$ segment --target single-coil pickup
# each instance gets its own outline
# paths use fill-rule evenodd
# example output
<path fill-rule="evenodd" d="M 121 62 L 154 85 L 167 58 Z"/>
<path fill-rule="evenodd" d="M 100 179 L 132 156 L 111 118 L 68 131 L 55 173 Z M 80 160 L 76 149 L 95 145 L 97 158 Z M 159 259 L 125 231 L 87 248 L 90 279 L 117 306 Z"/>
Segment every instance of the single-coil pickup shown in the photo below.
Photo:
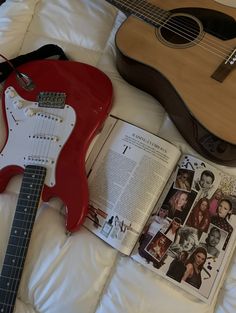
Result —
<path fill-rule="evenodd" d="M 63 121 L 61 117 L 48 113 L 42 112 L 37 112 L 36 115 L 38 118 L 50 120 L 57 122 L 61 122 Z"/>
<path fill-rule="evenodd" d="M 53 160 L 46 157 L 36 156 L 28 156 L 27 159 L 27 161 L 33 164 L 49 165 L 54 163 L 54 161 Z"/>
<path fill-rule="evenodd" d="M 59 141 L 59 138 L 57 136 L 42 134 L 36 134 L 28 137 L 31 138 L 29 139 L 44 141 L 51 141 L 55 142 Z"/>

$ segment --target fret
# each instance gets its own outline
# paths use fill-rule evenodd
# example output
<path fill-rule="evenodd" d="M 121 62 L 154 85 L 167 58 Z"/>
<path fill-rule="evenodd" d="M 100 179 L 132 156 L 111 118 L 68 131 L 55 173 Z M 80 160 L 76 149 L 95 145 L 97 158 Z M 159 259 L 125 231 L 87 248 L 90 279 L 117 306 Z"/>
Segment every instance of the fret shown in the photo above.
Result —
<path fill-rule="evenodd" d="M 0 287 L 3 287 L 3 283 L 2 276 L 12 278 L 16 280 L 16 281 L 20 280 L 21 275 L 23 267 L 17 267 L 13 268 L 10 266 L 4 264 L 4 266 L 3 266 L 0 278 Z M 5 278 L 4 277 L 4 282 L 5 280 Z"/>
<path fill-rule="evenodd" d="M 9 246 L 7 248 L 5 258 L 7 254 L 10 255 L 15 256 L 19 256 L 19 252 L 17 248 L 21 249 L 24 247 L 19 247 L 15 245 L 10 245 L 9 243 Z M 22 258 L 24 256 L 22 255 L 21 255 Z M 23 250 L 22 253 L 23 254 Z"/>
<path fill-rule="evenodd" d="M 23 268 L 23 266 L 16 266 L 11 264 L 7 265 L 9 264 L 4 264 L 4 270 L 2 274 L 5 276 L 8 276 L 10 278 L 16 278 L 16 273 L 19 273 Z M 1 285 L 0 287 L 1 289 Z"/>
<path fill-rule="evenodd" d="M 15 211 L 15 218 L 18 220 L 24 221 L 30 219 L 28 218 L 33 218 L 34 214 L 34 211 L 32 214 L 29 209 L 25 207 L 23 207 L 20 211 L 19 209 Z"/>
<path fill-rule="evenodd" d="M 30 220 L 26 220 L 22 221 L 22 220 L 15 219 L 13 222 L 12 227 L 15 228 L 20 228 L 26 230 L 30 229 L 32 225 L 32 219 Z M 35 213 L 34 215 L 36 215 Z"/>
<path fill-rule="evenodd" d="M 40 186 L 41 184 L 32 183 L 30 180 L 29 182 L 25 182 L 22 186 L 22 194 L 20 195 L 23 195 L 24 191 L 29 192 L 31 191 L 33 195 L 33 193 L 38 190 L 37 189 L 37 188 L 40 189 Z"/>
<path fill-rule="evenodd" d="M 0 312 L 3 313 L 12 313 L 14 309 L 14 304 L 16 297 L 17 296 L 13 294 L 11 298 L 11 301 L 7 300 L 8 298 L 8 293 L 6 291 L 2 290 L 0 292 Z M 6 301 L 4 300 L 5 298 L 6 300 Z"/>
<path fill-rule="evenodd" d="M 8 266 L 12 266 L 12 268 L 15 267 L 19 267 L 17 268 L 21 267 L 22 262 L 23 258 L 22 256 L 15 255 L 10 253 L 6 253 L 5 259 L 4 262 L 5 260 L 5 265 Z M 18 247 L 17 247 L 17 249 L 23 249 Z M 25 249 L 25 248 L 26 247 L 22 248 Z"/>
<path fill-rule="evenodd" d="M 27 225 L 24 220 L 23 223 L 24 221 L 23 226 L 25 227 L 12 227 L 11 236 L 14 238 L 19 237 L 17 238 L 22 238 L 31 237 L 29 236 L 31 229 L 28 227 L 25 226 Z M 34 220 L 32 219 L 28 222 L 31 224 L 33 224 Z"/>
<path fill-rule="evenodd" d="M 36 201 L 32 201 L 31 203 L 27 203 L 26 200 L 22 201 L 20 200 L 18 204 L 16 209 L 16 213 L 26 214 L 25 215 L 26 217 L 30 215 L 34 214 L 37 208 L 38 200 Z"/>
<path fill-rule="evenodd" d="M 156 6 L 155 5 L 144 0 L 108 0 L 109 3 L 115 6 L 122 11 L 127 12 L 125 13 L 131 14 L 151 24 L 156 27 L 162 26 L 169 17 L 170 17 L 171 13 Z"/>
<path fill-rule="evenodd" d="M 23 185 L 22 186 L 21 193 L 19 199 L 23 199 L 27 200 L 27 195 L 31 196 L 35 195 L 35 193 L 38 195 L 40 191 L 40 185 L 32 184 L 33 183 L 28 183 Z"/>
<path fill-rule="evenodd" d="M 27 244 L 28 244 L 29 239 L 30 241 L 30 236 L 27 235 L 30 234 L 30 231 L 28 232 L 25 231 L 25 236 L 20 237 L 11 235 L 9 239 L 8 245 L 9 244 L 10 246 L 14 246 L 23 247 Z"/>
<path fill-rule="evenodd" d="M 8 300 L 8 296 L 7 292 L 2 290 L 1 292 L 0 290 L 0 312 L 3 313 L 12 313 L 14 310 L 14 305 L 16 298 L 16 294 L 12 294 L 11 299 L 11 301 Z M 6 301 L 4 300 L 5 298 L 6 300 Z"/>
<path fill-rule="evenodd" d="M 26 192 L 24 193 L 23 189 L 22 192 L 22 193 L 19 199 L 18 205 L 22 206 L 25 205 L 27 206 L 33 202 L 37 201 L 38 195 L 39 197 L 40 192 L 39 192 L 36 190 L 32 190 L 32 193 Z"/>
<path fill-rule="evenodd" d="M 1 290 L 7 291 L 8 290 L 13 290 L 18 282 L 19 280 L 5 276 L 2 276 L 2 282 L 0 291 Z M 0 299 L 2 299 L 1 297 Z M 1 294 L 1 291 L 0 292 Z"/>
<path fill-rule="evenodd" d="M 4 289 L 6 288 L 1 288 L 0 286 L 0 292 L 5 292 L 6 291 L 10 296 L 11 298 L 12 296 L 13 294 L 14 296 L 14 291 L 8 288 Z"/>
<path fill-rule="evenodd" d="M 32 165 L 28 165 L 25 169 L 15 213 L 5 256 L 0 279 L 0 313 L 11 313 L 14 309 L 14 305 L 22 273 L 25 260 L 27 253 L 31 235 L 43 186 L 46 173 L 46 169 L 40 166 Z"/>

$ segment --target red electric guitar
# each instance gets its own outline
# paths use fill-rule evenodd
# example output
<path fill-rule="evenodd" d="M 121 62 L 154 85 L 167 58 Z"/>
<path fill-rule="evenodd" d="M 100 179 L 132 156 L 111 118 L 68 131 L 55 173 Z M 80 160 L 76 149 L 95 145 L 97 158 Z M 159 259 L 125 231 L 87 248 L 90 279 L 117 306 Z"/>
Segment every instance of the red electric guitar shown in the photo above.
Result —
<path fill-rule="evenodd" d="M 3 92 L 3 110 L 7 131 L 7 138 L 5 144 L 0 153 L 0 192 L 3 192 L 12 176 L 23 173 L 23 178 L 9 240 L 0 279 L 0 312 L 9 313 L 13 312 L 15 301 L 33 226 L 40 198 L 46 201 L 53 197 L 59 197 L 65 204 L 67 209 L 66 220 L 66 228 L 68 232 L 73 232 L 78 229 L 85 218 L 88 206 L 88 188 L 85 167 L 85 158 L 88 147 L 93 137 L 101 128 L 111 108 L 112 96 L 112 85 L 107 76 L 98 69 L 83 63 L 68 61 L 45 60 L 29 62 L 17 68 L 26 80 L 30 78 L 34 83 L 29 85 L 32 90 L 25 90 L 19 83 L 16 73 L 12 73 L 6 81 Z"/>

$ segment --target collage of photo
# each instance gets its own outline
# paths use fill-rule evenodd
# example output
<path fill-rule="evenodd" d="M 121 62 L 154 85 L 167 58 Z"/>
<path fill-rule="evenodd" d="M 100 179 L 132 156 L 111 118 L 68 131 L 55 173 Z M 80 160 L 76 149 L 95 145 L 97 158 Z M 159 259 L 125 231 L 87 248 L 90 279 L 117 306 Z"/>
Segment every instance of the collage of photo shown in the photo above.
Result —
<path fill-rule="evenodd" d="M 186 162 L 183 167 L 178 167 L 171 185 L 164 199 L 158 203 L 153 213 L 140 236 L 137 251 L 138 256 L 144 260 L 140 263 L 146 264 L 150 268 L 158 269 L 166 276 L 174 281 L 185 285 L 195 289 L 203 296 L 207 298 L 217 276 L 232 233 L 235 227 L 231 221 L 235 219 L 236 199 L 234 195 L 230 194 L 230 183 L 227 188 L 224 180 L 215 177 L 216 173 L 208 168 L 192 166 L 186 166 Z"/>

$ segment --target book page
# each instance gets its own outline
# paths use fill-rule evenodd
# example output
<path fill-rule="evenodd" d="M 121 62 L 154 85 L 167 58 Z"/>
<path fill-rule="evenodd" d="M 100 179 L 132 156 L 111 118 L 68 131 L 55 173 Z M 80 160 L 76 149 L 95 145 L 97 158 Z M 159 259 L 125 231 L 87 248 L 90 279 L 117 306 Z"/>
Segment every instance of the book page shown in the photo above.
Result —
<path fill-rule="evenodd" d="M 98 236 L 125 254 L 129 254 L 134 246 L 141 231 L 149 215 L 152 210 L 180 156 L 180 151 L 175 146 L 164 140 L 142 129 L 121 120 L 117 120 L 107 139 L 100 150 L 99 154 L 92 165 L 88 177 L 90 200 L 89 213 L 85 221 L 84 225 Z"/>
<path fill-rule="evenodd" d="M 142 234 L 132 253 L 132 258 L 174 283 L 175 285 L 184 289 L 207 303 L 211 303 L 217 295 L 225 272 L 235 247 L 236 231 L 236 177 L 227 175 L 203 161 L 192 156 L 184 155 L 180 160 L 165 189 L 155 206 L 154 210 L 145 226 Z"/>

